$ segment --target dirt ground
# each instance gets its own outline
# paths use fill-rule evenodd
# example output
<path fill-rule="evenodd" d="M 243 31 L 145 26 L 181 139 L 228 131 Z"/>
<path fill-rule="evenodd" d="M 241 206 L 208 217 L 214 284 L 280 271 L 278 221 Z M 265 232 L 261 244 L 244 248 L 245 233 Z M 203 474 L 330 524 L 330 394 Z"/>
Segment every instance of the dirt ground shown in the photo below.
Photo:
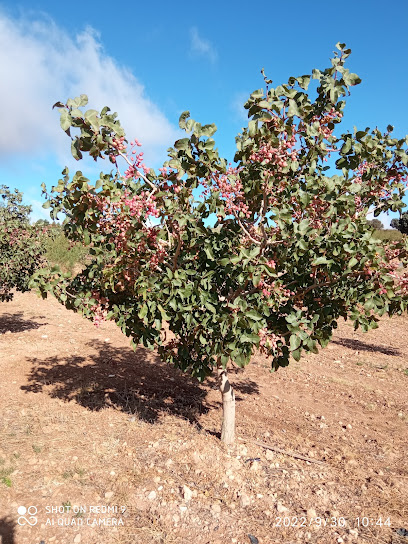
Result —
<path fill-rule="evenodd" d="M 134 353 L 122 333 L 110 322 L 99 328 L 50 299 L 44 301 L 29 293 L 17 294 L 13 302 L 0 304 L 0 540 L 1 544 L 101 543 L 105 544 L 156 543 L 239 544 L 306 543 L 408 543 L 408 422 L 408 317 L 383 319 L 379 329 L 366 334 L 355 332 L 350 324 L 342 323 L 331 346 L 273 374 L 266 359 L 257 355 L 246 370 L 231 373 L 237 397 L 237 445 L 228 449 L 218 440 L 221 412 L 219 393 L 213 380 L 203 386 L 160 362 L 154 353 L 140 348 Z"/>

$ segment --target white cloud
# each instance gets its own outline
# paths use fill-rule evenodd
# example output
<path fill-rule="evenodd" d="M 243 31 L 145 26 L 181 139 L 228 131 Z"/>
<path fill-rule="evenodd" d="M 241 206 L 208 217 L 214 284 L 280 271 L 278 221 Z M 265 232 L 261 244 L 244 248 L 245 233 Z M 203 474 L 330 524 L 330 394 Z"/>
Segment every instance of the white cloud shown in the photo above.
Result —
<path fill-rule="evenodd" d="M 231 111 L 232 111 L 237 121 L 244 122 L 244 126 L 246 126 L 248 122 L 248 110 L 244 108 L 244 105 L 247 101 L 249 97 L 250 93 L 241 91 L 243 92 L 236 93 L 233 99 L 230 104 Z"/>
<path fill-rule="evenodd" d="M 29 158 L 50 152 L 58 154 L 63 164 L 70 153 L 69 140 L 59 127 L 58 110 L 52 111 L 51 107 L 58 100 L 65 102 L 67 98 L 87 94 L 90 100 L 89 107 L 101 110 L 106 105 L 117 112 L 130 140 L 135 136 L 142 142 L 146 160 L 151 162 L 165 158 L 165 151 L 177 137 L 177 131 L 153 102 L 146 95 L 144 87 L 127 67 L 122 66 L 114 59 L 108 56 L 101 45 L 100 37 L 90 27 L 75 36 L 70 35 L 47 17 L 35 21 L 24 19 L 15 20 L 0 12 L 0 66 L 2 82 L 0 88 L 0 155 L 3 159 L 20 153 Z"/>
<path fill-rule="evenodd" d="M 190 30 L 191 48 L 191 53 L 206 57 L 213 63 L 217 60 L 217 52 L 213 46 L 209 41 L 205 39 L 200 36 L 196 27 L 192 27 Z"/>
<path fill-rule="evenodd" d="M 37 220 L 41 219 L 45 219 L 49 221 L 51 221 L 50 217 L 49 212 L 42 207 L 43 203 L 37 200 L 33 199 L 31 199 L 29 203 L 31 204 L 32 210 L 30 215 L 30 219 L 31 223 L 35 223 Z"/>

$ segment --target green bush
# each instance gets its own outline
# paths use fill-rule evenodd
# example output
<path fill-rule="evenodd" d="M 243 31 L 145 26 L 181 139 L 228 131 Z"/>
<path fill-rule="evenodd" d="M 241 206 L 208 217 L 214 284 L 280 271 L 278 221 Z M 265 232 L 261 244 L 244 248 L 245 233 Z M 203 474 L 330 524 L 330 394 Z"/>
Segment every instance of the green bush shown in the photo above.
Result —
<path fill-rule="evenodd" d="M 374 233 L 374 237 L 381 240 L 385 240 L 389 241 L 400 240 L 403 238 L 402 234 L 398 231 L 393 229 L 381 230 L 377 229 Z"/>
<path fill-rule="evenodd" d="M 72 273 L 76 270 L 82 269 L 86 262 L 87 250 L 80 244 L 76 244 L 69 241 L 65 236 L 62 229 L 59 226 L 51 227 L 51 235 L 47 237 L 45 243 L 46 252 L 45 256 L 50 265 L 58 265 L 65 272 Z"/>

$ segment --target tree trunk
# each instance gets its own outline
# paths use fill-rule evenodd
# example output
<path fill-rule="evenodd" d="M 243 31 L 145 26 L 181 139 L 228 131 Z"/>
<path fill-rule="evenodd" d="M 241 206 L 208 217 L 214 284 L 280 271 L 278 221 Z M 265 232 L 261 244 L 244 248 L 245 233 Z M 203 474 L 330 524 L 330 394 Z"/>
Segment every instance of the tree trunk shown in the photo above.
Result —
<path fill-rule="evenodd" d="M 228 378 L 227 369 L 218 364 L 217 369 L 219 381 L 219 387 L 222 397 L 223 413 L 223 417 L 221 433 L 221 441 L 228 445 L 233 443 L 235 439 L 235 395 Z"/>

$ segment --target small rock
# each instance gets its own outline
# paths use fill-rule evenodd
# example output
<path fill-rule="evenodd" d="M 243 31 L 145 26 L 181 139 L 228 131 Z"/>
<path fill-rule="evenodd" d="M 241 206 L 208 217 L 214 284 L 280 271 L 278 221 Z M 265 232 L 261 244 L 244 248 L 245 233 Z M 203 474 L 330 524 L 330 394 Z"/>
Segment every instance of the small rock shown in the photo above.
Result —
<path fill-rule="evenodd" d="M 317 516 L 316 510 L 312 508 L 311 508 L 307 510 L 307 516 L 309 519 L 314 518 L 318 517 Z"/>
<path fill-rule="evenodd" d="M 43 335 L 40 337 L 44 339 L 48 338 L 48 335 Z"/>
<path fill-rule="evenodd" d="M 185 501 L 188 502 L 192 499 L 193 495 L 193 491 L 188 487 L 189 486 L 183 485 L 182 490 L 182 494 Z"/>
<path fill-rule="evenodd" d="M 272 461 L 274 459 L 275 455 L 272 450 L 267 450 L 265 454 L 265 456 L 268 461 Z"/>
<path fill-rule="evenodd" d="M 246 456 L 248 452 L 247 447 L 243 445 L 239 445 L 238 449 L 241 456 Z"/>
<path fill-rule="evenodd" d="M 214 503 L 211 507 L 212 512 L 216 513 L 220 513 L 221 511 L 221 507 L 219 503 Z"/>
<path fill-rule="evenodd" d="M 278 502 L 276 507 L 278 512 L 280 513 L 284 513 L 288 511 L 288 507 L 287 509 L 281 502 Z"/>
<path fill-rule="evenodd" d="M 249 497 L 247 494 L 243 493 L 242 493 L 240 497 L 240 503 L 241 507 L 245 508 L 245 507 L 249 506 L 251 502 Z"/>
<path fill-rule="evenodd" d="M 148 500 L 152 500 L 156 499 L 157 495 L 158 494 L 154 491 L 151 491 L 148 496 Z"/>
<path fill-rule="evenodd" d="M 105 493 L 105 497 L 106 499 L 110 499 L 114 494 L 114 492 L 112 491 L 107 492 Z"/>
<path fill-rule="evenodd" d="M 199 464 L 202 460 L 201 456 L 200 455 L 197 451 L 194 451 L 192 455 L 192 461 L 193 459 L 194 463 Z"/>
<path fill-rule="evenodd" d="M 351 424 L 347 424 L 347 429 L 352 429 L 352 425 Z"/>
<path fill-rule="evenodd" d="M 78 544 L 79 543 L 81 542 L 81 534 L 77 534 L 74 539 L 74 543 Z"/>

